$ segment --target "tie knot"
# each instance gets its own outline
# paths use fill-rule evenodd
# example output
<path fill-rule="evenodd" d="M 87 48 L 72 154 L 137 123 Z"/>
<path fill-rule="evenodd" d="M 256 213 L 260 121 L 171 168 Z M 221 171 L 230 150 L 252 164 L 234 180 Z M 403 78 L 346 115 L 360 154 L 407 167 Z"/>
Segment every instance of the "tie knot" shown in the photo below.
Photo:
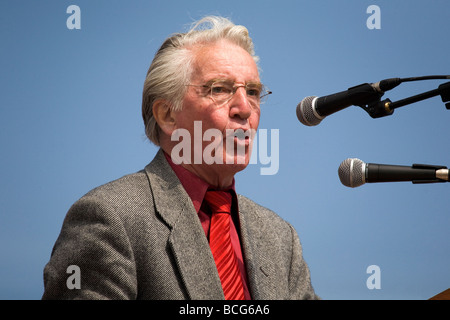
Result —
<path fill-rule="evenodd" d="M 205 195 L 205 201 L 207 202 L 211 209 L 213 214 L 218 213 L 226 213 L 230 214 L 231 212 L 232 197 L 230 193 L 226 191 L 207 191 Z"/>

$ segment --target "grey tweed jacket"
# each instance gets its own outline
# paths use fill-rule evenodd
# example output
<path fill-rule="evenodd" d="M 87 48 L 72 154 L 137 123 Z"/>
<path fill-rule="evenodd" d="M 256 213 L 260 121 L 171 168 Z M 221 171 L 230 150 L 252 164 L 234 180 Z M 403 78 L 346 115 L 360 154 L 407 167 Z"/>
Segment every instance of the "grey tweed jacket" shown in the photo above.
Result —
<path fill-rule="evenodd" d="M 224 299 L 222 288 L 208 242 L 192 202 L 160 150 L 152 162 L 141 171 L 123 177 L 92 190 L 75 203 L 68 212 L 48 263 L 44 269 L 44 293 L 41 299 Z M 252 299 L 315 299 L 316 295 L 311 285 L 308 267 L 303 259 L 300 241 L 294 228 L 273 212 L 240 195 L 238 197 L 241 241 Z M 79 266 L 80 288 L 68 289 L 67 281 L 71 274 L 67 268 L 73 265 Z"/>

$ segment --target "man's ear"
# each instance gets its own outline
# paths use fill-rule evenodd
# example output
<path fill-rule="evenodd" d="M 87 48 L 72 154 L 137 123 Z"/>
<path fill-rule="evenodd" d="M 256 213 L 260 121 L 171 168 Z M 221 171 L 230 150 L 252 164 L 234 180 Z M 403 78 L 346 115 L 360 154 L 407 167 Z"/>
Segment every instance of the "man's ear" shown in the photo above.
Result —
<path fill-rule="evenodd" d="M 157 99 L 153 104 L 153 115 L 160 128 L 166 135 L 171 136 L 173 132 L 176 128 L 176 125 L 171 106 L 169 102 L 163 99 Z"/>

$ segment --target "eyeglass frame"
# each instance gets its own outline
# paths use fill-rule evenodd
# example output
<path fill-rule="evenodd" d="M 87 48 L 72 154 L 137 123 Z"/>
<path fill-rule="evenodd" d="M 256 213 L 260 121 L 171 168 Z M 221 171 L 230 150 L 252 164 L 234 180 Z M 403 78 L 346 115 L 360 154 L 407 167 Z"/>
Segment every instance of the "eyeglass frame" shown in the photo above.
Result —
<path fill-rule="evenodd" d="M 258 104 L 264 103 L 262 101 L 263 97 L 264 98 L 273 93 L 269 90 L 260 82 L 250 82 L 243 84 L 236 84 L 236 82 L 228 79 L 213 79 L 204 84 L 205 85 L 187 84 L 186 86 L 202 87 L 203 88 L 208 89 L 210 97 L 218 106 L 222 106 L 230 101 L 233 97 L 239 88 L 242 87 L 246 89 L 246 95 L 248 90 L 248 85 L 255 85 L 259 88 L 260 92 Z M 220 103 L 216 101 L 213 95 L 213 85 L 218 82 L 229 83 L 227 84 L 233 83 L 232 90 L 230 97 Z"/>

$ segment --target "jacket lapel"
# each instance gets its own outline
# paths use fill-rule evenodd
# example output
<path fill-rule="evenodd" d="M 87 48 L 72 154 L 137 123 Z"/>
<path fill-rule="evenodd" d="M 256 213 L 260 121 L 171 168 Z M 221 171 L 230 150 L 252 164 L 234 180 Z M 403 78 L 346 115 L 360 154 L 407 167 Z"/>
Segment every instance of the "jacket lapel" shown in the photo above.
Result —
<path fill-rule="evenodd" d="M 156 211 L 166 223 L 170 229 L 169 244 L 173 254 L 183 282 L 190 298 L 198 300 L 205 299 L 224 299 L 223 291 L 211 251 L 203 230 L 199 219 L 192 202 L 165 158 L 161 148 L 153 161 L 145 169 L 150 181 L 150 185 L 153 193 Z"/>
<path fill-rule="evenodd" d="M 241 228 L 241 240 L 250 288 L 252 299 L 257 300 L 262 300 L 277 299 L 276 293 L 278 285 L 277 284 L 278 279 L 277 277 L 276 268 L 273 264 L 273 260 L 269 255 L 270 250 L 267 250 L 273 245 L 264 242 L 264 234 L 262 234 L 264 229 L 264 221 L 258 216 L 258 212 L 251 206 L 245 197 L 238 196 L 239 208 L 239 217 Z"/>

